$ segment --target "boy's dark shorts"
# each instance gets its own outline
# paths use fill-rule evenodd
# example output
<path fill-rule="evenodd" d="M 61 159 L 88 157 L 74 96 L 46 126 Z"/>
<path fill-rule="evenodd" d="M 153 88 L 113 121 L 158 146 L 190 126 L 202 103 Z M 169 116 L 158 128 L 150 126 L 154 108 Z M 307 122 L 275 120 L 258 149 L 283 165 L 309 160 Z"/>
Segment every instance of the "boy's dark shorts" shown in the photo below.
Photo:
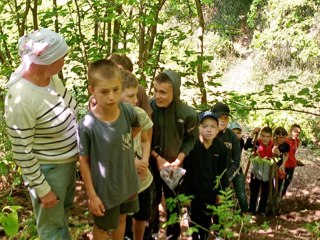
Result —
<path fill-rule="evenodd" d="M 100 229 L 107 231 L 113 231 L 117 229 L 119 221 L 119 218 L 120 214 L 127 214 L 137 212 L 139 209 L 139 204 L 138 197 L 134 198 L 136 199 L 130 200 L 129 200 L 121 204 L 120 205 L 110 209 L 107 209 L 104 216 L 100 217 L 96 216 L 93 216 L 94 224 Z"/>
<path fill-rule="evenodd" d="M 134 214 L 133 217 L 134 219 L 142 221 L 147 221 L 150 219 L 151 213 L 151 187 L 148 187 L 147 189 L 142 192 L 138 194 L 139 204 L 139 211 Z"/>

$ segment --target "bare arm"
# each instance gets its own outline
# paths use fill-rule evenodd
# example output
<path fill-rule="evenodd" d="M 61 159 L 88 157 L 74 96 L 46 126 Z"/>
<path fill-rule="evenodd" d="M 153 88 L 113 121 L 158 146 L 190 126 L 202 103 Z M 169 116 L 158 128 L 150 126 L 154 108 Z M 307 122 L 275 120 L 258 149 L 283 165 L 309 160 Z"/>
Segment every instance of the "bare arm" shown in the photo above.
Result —
<path fill-rule="evenodd" d="M 142 155 L 142 161 L 143 161 L 149 164 L 149 156 L 151 147 L 151 143 L 150 139 L 152 139 L 148 136 L 150 136 L 150 131 L 148 130 L 146 131 L 142 131 L 141 135 L 141 139 Z M 151 129 L 151 135 L 152 133 L 152 127 Z"/>
<path fill-rule="evenodd" d="M 97 216 L 103 216 L 105 212 L 105 208 L 99 197 L 97 195 L 93 185 L 89 162 L 89 156 L 80 156 L 79 158 L 81 175 L 82 175 L 88 198 L 89 209 L 91 213 Z"/>
<path fill-rule="evenodd" d="M 149 164 L 149 159 L 151 142 L 148 136 L 148 131 L 142 131 L 141 134 L 141 143 L 142 155 L 140 160 L 135 160 L 136 167 L 138 172 L 141 177 L 145 177 L 147 174 L 147 172 Z"/>

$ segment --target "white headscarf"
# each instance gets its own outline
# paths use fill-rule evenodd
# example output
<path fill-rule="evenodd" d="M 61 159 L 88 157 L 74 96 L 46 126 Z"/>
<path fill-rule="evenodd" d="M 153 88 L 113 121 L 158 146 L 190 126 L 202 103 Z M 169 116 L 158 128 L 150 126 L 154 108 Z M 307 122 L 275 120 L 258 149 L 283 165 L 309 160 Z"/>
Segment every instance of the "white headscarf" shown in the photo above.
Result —
<path fill-rule="evenodd" d="M 21 58 L 21 64 L 10 77 L 10 78 L 6 85 L 7 87 L 11 86 L 21 79 L 23 75 L 29 68 L 32 63 L 40 65 L 49 65 L 53 63 L 63 57 L 67 53 L 68 49 L 67 43 L 61 35 L 49 29 L 43 28 L 44 29 L 37 30 L 31 33 L 21 37 L 18 42 L 19 54 Z"/>

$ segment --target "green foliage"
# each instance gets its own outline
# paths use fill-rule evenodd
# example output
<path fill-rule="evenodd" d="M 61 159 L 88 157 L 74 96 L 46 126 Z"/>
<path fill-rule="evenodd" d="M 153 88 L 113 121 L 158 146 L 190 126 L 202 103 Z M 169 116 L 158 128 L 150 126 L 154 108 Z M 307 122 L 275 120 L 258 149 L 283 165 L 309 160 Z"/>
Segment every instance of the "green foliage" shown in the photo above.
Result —
<path fill-rule="evenodd" d="M 191 236 L 193 232 L 198 232 L 199 227 L 212 235 L 217 235 L 224 238 L 228 239 L 234 236 L 235 227 L 241 225 L 241 230 L 248 231 L 256 226 L 252 225 L 249 226 L 251 216 L 241 216 L 241 210 L 236 208 L 236 203 L 234 199 L 234 193 L 233 189 L 228 188 L 225 190 L 220 190 L 219 195 L 220 203 L 217 205 L 208 205 L 207 208 L 211 210 L 212 216 L 216 216 L 219 221 L 211 225 L 210 229 L 206 229 L 202 226 L 191 220 L 188 221 L 195 226 L 188 228 L 186 233 Z M 183 194 L 179 194 L 174 198 L 170 198 L 166 199 L 166 206 L 169 212 L 171 212 L 168 219 L 163 225 L 163 227 L 181 222 L 184 213 L 194 197 L 195 196 L 187 196 Z M 215 188 L 219 188 L 222 177 L 225 171 L 215 179 Z M 179 209 L 179 216 L 177 212 L 172 213 L 172 211 L 177 208 Z"/>
<path fill-rule="evenodd" d="M 215 101 L 223 99 L 233 111 L 232 115 L 236 120 L 240 119 L 250 127 L 268 125 L 272 127 L 283 126 L 288 129 L 291 124 L 296 122 L 300 124 L 303 130 L 301 136 L 305 143 L 319 142 L 320 136 L 318 107 L 320 98 L 319 47 L 319 1 L 304 0 L 296 1 L 230 0 L 201 1 L 205 19 L 204 55 L 199 57 L 199 26 L 194 2 L 179 0 L 165 1 L 164 7 L 160 9 L 157 0 L 146 1 L 124 0 L 105 1 L 92 0 L 68 1 L 56 7 L 50 1 L 39 1 L 37 17 L 40 27 L 56 28 L 66 39 L 70 48 L 63 71 L 66 85 L 79 102 L 81 118 L 87 111 L 88 94 L 87 89 L 87 67 L 89 62 L 108 56 L 112 52 L 127 53 L 140 68 L 134 71 L 140 76 L 146 76 L 141 82 L 147 87 L 157 71 L 169 67 L 182 73 L 186 80 L 182 85 L 195 90 L 200 87 L 196 77 L 197 67 L 201 64 L 207 93 L 212 98 L 207 102 L 196 106 L 198 110 L 208 109 Z M 34 29 L 32 11 L 26 12 L 26 1 L 0 1 L 0 89 L 1 93 L 0 110 L 0 175 L 13 174 L 13 186 L 21 185 L 21 178 L 17 168 L 12 160 L 12 154 L 3 116 L 4 83 L 20 62 L 17 50 L 19 36 Z M 224 83 L 219 81 L 240 54 L 236 49 L 232 40 L 246 30 L 245 19 L 253 31 L 253 40 L 251 46 L 257 59 L 255 65 L 253 79 L 257 84 L 257 88 L 244 94 L 224 88 Z M 230 217 L 239 214 L 233 210 L 229 190 L 223 192 L 225 204 L 219 209 L 214 210 L 224 218 L 227 237 Z M 180 205 L 191 200 L 180 196 L 169 201 L 168 206 Z M 287 74 L 279 79 L 273 72 L 282 67 Z M 30 219 L 30 234 L 20 237 L 27 239 L 33 236 L 34 226 Z M 178 220 L 178 216 L 174 214 L 169 220 L 169 224 Z M 10 195 L 5 201 L 14 205 Z M 196 104 L 198 96 L 195 93 L 193 99 Z M 298 71 L 290 71 L 289 66 Z M 115 31 L 117 23 L 120 29 Z M 140 35 L 142 28 L 145 35 Z M 139 57 L 139 50 L 144 51 Z M 155 38 L 151 39 L 154 32 Z M 142 48 L 138 45 L 142 42 Z"/>
<path fill-rule="evenodd" d="M 250 8 L 252 0 L 214 0 L 211 7 L 209 1 L 206 2 L 211 8 L 208 9 L 214 9 L 214 14 L 212 14 L 213 18 L 209 20 L 208 29 L 218 31 L 222 36 L 226 36 L 230 38 L 238 35 L 242 33 L 242 29 L 241 28 L 245 22 L 245 17 Z"/>
<path fill-rule="evenodd" d="M 312 237 L 311 240 L 315 240 L 320 238 L 320 222 L 318 221 L 314 221 L 316 222 L 306 224 L 304 227 L 310 232 Z"/>
<path fill-rule="evenodd" d="M 15 236 L 18 232 L 19 228 L 18 217 L 17 209 L 18 210 L 22 208 L 19 206 L 8 206 L 3 208 L 1 213 L 0 214 L 0 223 L 2 226 L 6 234 L 10 237 L 11 237 Z"/>
<path fill-rule="evenodd" d="M 230 238 L 235 235 L 234 234 L 232 227 L 236 226 L 238 224 L 242 222 L 243 220 L 240 213 L 240 210 L 235 210 L 235 207 L 236 203 L 235 203 L 233 194 L 234 194 L 233 190 L 228 188 L 228 189 L 220 191 L 220 195 L 219 195 L 221 203 L 216 206 L 212 205 L 207 207 L 212 211 L 212 215 L 218 217 L 219 221 L 212 224 L 210 228 L 210 230 L 214 231 L 218 236 L 225 238 Z"/>
<path fill-rule="evenodd" d="M 276 162 L 276 163 L 281 159 L 279 158 L 273 158 L 271 159 L 261 158 L 258 156 L 253 156 L 249 159 L 251 162 L 255 162 L 259 164 L 267 164 L 271 166 L 272 164 Z"/>
<path fill-rule="evenodd" d="M 253 28 L 257 27 L 262 24 L 263 24 L 262 20 L 263 20 L 261 8 L 262 10 L 265 5 L 266 5 L 267 1 L 261 0 L 253 0 L 251 5 L 250 8 L 247 19 L 247 23 L 249 28 Z"/>
<path fill-rule="evenodd" d="M 261 52 L 266 58 L 270 67 L 279 67 L 279 65 L 288 66 L 297 66 L 300 68 L 306 68 L 314 70 L 318 69 L 318 61 L 320 54 L 318 36 L 318 21 L 316 20 L 319 16 L 318 9 L 320 3 L 315 1 L 306 0 L 291 2 L 293 1 L 268 1 L 268 5 L 265 1 L 255 0 L 251 7 L 251 11 L 248 18 L 248 25 L 256 29 L 253 40 L 252 46 Z"/>

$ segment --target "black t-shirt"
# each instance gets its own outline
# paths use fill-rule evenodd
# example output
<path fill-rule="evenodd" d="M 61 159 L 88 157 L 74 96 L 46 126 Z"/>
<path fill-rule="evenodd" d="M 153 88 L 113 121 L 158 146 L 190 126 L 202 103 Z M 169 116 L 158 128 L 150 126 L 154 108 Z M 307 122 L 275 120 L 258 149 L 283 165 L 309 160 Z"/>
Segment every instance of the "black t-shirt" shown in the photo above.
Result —
<path fill-rule="evenodd" d="M 197 200 L 204 201 L 208 203 L 211 201 L 215 201 L 215 197 L 218 193 L 220 189 L 224 189 L 229 184 L 226 178 L 226 174 L 223 174 L 221 180 L 219 189 L 214 189 L 216 177 L 221 175 L 228 167 L 227 160 L 227 149 L 224 143 L 217 139 L 214 139 L 212 144 L 207 150 L 204 146 L 198 139 L 194 147 L 190 153 L 187 157 L 184 162 L 184 168 L 186 169 L 186 173 L 184 177 L 183 186 L 183 192 L 189 195 L 194 195 Z"/>

